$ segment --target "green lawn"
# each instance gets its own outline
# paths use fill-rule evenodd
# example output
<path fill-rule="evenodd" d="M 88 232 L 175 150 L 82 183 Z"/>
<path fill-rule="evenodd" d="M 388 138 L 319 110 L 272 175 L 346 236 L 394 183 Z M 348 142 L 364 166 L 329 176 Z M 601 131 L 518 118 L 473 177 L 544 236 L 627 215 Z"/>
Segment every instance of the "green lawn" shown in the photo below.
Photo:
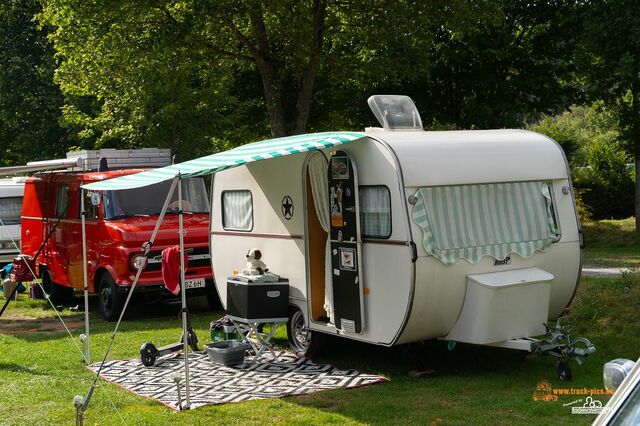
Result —
<path fill-rule="evenodd" d="M 329 341 L 327 354 L 317 360 L 343 368 L 355 368 L 388 376 L 388 382 L 357 389 L 322 392 L 311 395 L 204 407 L 188 412 L 177 413 L 156 402 L 139 397 L 115 385 L 104 383 L 100 385 L 86 414 L 86 424 L 169 424 L 179 421 L 185 424 L 443 424 L 558 424 L 589 424 L 594 416 L 572 415 L 569 407 L 562 406 L 580 397 L 562 396 L 555 402 L 532 401 L 535 384 L 544 379 L 549 380 L 553 387 L 602 388 L 601 367 L 605 361 L 618 357 L 637 358 L 640 345 L 640 323 L 637 318 L 640 307 L 640 279 L 631 275 L 615 279 L 584 279 L 573 306 L 573 322 L 579 334 L 591 338 L 599 350 L 582 367 L 574 366 L 574 381 L 568 386 L 555 378 L 554 361 L 548 357 L 528 358 L 514 351 L 460 344 L 451 352 L 443 342 L 431 342 L 411 347 L 384 348 L 336 339 Z M 41 301 L 23 301 L 11 304 L 0 323 L 0 333 L 7 333 L 7 329 L 22 330 L 20 334 L 0 334 L 0 424 L 71 424 L 74 418 L 73 396 L 87 393 L 93 376 L 80 362 L 81 358 L 70 338 L 63 332 L 23 332 L 33 326 L 34 318 L 51 317 L 52 313 Z M 148 305 L 139 307 L 137 313 L 129 315 L 116 339 L 111 358 L 137 357 L 140 345 L 147 341 L 164 344 L 175 341 L 181 333 L 175 305 Z M 93 361 L 106 349 L 113 324 L 100 320 L 96 307 L 91 307 Z M 193 322 L 201 342 L 206 341 L 209 322 L 222 314 L 208 311 L 204 300 L 192 299 Z M 418 366 L 437 370 L 437 377 L 426 379 L 410 378 L 408 372 Z M 66 320 L 78 324 L 82 315 L 65 311 Z M 286 345 L 285 333 L 279 332 L 277 344 Z M 82 329 L 76 329 L 73 335 L 78 336 Z"/>
<path fill-rule="evenodd" d="M 635 223 L 633 218 L 629 218 L 622 220 L 608 220 L 594 221 L 583 225 L 583 229 L 585 234 L 586 248 L 583 253 L 585 264 L 615 267 L 640 268 L 640 234 L 635 232 Z"/>

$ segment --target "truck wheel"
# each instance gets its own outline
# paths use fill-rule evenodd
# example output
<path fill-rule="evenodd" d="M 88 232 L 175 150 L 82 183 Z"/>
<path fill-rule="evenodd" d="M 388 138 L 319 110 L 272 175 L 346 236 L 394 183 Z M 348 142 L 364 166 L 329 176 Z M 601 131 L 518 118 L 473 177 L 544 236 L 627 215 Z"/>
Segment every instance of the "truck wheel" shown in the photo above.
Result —
<path fill-rule="evenodd" d="M 305 318 L 303 313 L 298 307 L 290 307 L 287 325 L 287 335 L 290 348 L 299 356 L 305 356 L 310 357 L 319 354 L 322 343 L 322 337 L 321 333 L 312 331 L 307 328 Z"/>
<path fill-rule="evenodd" d="M 44 271 L 42 275 L 42 283 L 43 287 L 50 297 L 51 302 L 55 305 L 62 305 L 67 304 L 72 301 L 73 295 L 73 288 L 69 287 L 63 286 L 52 281 L 49 271 Z"/>
<path fill-rule="evenodd" d="M 122 309 L 123 298 L 119 293 L 118 288 L 111 277 L 106 271 L 101 276 L 99 282 L 99 294 L 98 292 L 99 307 L 101 314 L 106 321 L 114 322 L 118 319 Z"/>

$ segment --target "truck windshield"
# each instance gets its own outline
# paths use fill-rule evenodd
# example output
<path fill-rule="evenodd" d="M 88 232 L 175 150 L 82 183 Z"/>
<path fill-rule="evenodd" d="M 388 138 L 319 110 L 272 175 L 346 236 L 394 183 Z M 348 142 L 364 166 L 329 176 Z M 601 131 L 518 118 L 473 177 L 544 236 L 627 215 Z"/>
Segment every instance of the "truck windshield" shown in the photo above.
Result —
<path fill-rule="evenodd" d="M 0 218 L 4 225 L 13 225 L 20 224 L 20 220 L 22 201 L 22 197 L 7 197 L 5 198 L 0 198 Z"/>
<path fill-rule="evenodd" d="M 113 191 L 105 191 L 103 196 L 104 214 L 104 219 L 114 219 L 139 216 L 144 217 L 160 214 L 171 185 L 171 180 L 141 188 Z M 188 213 L 208 213 L 209 209 L 208 199 L 205 185 L 202 178 L 191 178 L 182 180 L 182 192 L 184 204 L 183 212 Z M 175 213 L 179 211 L 177 187 L 168 206 L 167 214 Z"/>

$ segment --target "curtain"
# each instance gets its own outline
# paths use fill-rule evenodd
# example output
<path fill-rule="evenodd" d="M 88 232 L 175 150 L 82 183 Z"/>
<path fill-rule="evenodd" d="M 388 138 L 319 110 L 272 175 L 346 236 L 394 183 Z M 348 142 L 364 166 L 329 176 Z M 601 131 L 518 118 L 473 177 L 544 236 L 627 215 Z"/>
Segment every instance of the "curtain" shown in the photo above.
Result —
<path fill-rule="evenodd" d="M 412 216 L 423 232 L 423 243 L 425 250 L 446 264 L 451 264 L 462 257 L 473 264 L 488 255 L 500 260 L 512 253 L 528 258 L 536 251 L 545 251 L 559 235 L 552 209 L 552 199 L 548 182 L 518 182 L 515 183 L 468 185 L 422 188 L 415 193 L 418 200 L 413 209 Z"/>
<path fill-rule="evenodd" d="M 319 152 L 314 152 L 308 162 L 308 167 L 313 198 L 318 219 L 324 231 L 328 233 L 330 225 L 329 205 L 328 182 L 327 174 L 328 172 L 328 163 L 323 154 Z"/>
<path fill-rule="evenodd" d="M 310 181 L 317 217 L 323 230 L 328 234 L 330 229 L 329 194 L 328 185 L 328 161 L 322 153 L 318 152 L 314 152 L 309 159 L 308 166 Z M 331 267 L 330 242 L 328 237 L 325 244 L 325 295 L 324 308 L 331 322 L 334 322 L 333 300 L 332 275 Z"/>
<path fill-rule="evenodd" d="M 7 198 L 0 198 L 0 217 L 5 225 L 11 225 L 20 224 L 21 220 L 20 216 L 21 214 L 22 201 L 22 197 L 9 197 Z"/>
<path fill-rule="evenodd" d="M 390 194 L 388 188 L 384 186 L 365 186 L 359 188 L 360 214 L 361 233 L 363 237 L 386 238 L 390 237 L 391 233 L 391 225 Z"/>
<path fill-rule="evenodd" d="M 250 191 L 244 190 L 240 190 L 238 191 L 225 191 L 222 195 L 223 217 L 223 227 L 226 229 L 250 231 L 253 227 L 252 197 Z"/>

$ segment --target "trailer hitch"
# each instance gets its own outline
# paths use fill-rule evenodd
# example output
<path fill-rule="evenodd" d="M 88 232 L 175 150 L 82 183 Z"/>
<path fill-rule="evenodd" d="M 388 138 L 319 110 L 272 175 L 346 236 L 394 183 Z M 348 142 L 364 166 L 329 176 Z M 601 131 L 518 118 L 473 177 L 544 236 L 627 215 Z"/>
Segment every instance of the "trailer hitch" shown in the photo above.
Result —
<path fill-rule="evenodd" d="M 547 354 L 556 358 L 556 371 L 561 381 L 572 381 L 572 372 L 569 363 L 573 359 L 578 365 L 582 365 L 585 361 L 586 356 L 596 352 L 596 348 L 588 339 L 581 337 L 574 338 L 572 334 L 573 330 L 571 327 L 561 324 L 568 316 L 569 311 L 565 309 L 565 314 L 557 319 L 555 326 L 550 326 L 545 323 L 546 333 L 545 337 L 541 340 L 536 341 L 532 343 L 531 350 L 532 354 L 541 355 Z"/>

